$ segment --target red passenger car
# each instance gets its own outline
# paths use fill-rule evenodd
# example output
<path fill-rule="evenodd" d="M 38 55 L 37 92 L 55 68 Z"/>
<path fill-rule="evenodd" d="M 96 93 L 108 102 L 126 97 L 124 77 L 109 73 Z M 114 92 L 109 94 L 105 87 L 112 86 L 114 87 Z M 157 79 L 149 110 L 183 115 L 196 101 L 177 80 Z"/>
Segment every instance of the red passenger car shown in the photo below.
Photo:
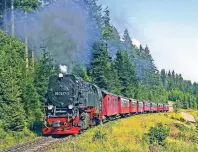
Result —
<path fill-rule="evenodd" d="M 163 111 L 169 111 L 169 105 L 167 104 L 163 104 Z"/>
<path fill-rule="evenodd" d="M 119 101 L 117 96 L 103 91 L 103 115 L 105 116 L 109 116 L 107 117 L 112 116 L 113 116 L 117 114 L 119 114 Z"/>
<path fill-rule="evenodd" d="M 131 108 L 130 113 L 137 113 L 137 100 L 133 99 L 129 100 L 131 101 Z"/>
<path fill-rule="evenodd" d="M 150 112 L 151 110 L 151 103 L 149 102 L 144 101 L 143 103 L 144 105 L 144 112 Z"/>
<path fill-rule="evenodd" d="M 158 103 L 157 106 L 157 110 L 158 112 L 163 111 L 163 104 Z"/>
<path fill-rule="evenodd" d="M 139 113 L 143 113 L 144 112 L 143 101 L 137 101 L 137 112 Z"/>
<path fill-rule="evenodd" d="M 151 112 L 156 112 L 157 110 L 157 104 L 153 103 L 151 103 Z"/>
<path fill-rule="evenodd" d="M 130 100 L 126 98 L 120 97 L 119 96 L 120 108 L 120 114 L 130 114 Z"/>

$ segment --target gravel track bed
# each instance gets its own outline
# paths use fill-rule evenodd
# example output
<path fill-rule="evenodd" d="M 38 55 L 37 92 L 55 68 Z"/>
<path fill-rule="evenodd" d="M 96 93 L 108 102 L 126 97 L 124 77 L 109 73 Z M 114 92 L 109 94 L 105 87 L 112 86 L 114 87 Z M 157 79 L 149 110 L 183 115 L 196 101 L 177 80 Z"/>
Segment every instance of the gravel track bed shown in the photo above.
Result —
<path fill-rule="evenodd" d="M 41 151 L 46 148 L 51 146 L 53 144 L 57 142 L 62 142 L 68 139 L 68 137 L 60 138 L 45 137 L 41 137 L 37 139 L 36 139 L 33 141 L 25 143 L 19 144 L 15 146 L 9 148 L 3 149 L 5 150 L 0 150 L 0 152 L 36 152 Z"/>

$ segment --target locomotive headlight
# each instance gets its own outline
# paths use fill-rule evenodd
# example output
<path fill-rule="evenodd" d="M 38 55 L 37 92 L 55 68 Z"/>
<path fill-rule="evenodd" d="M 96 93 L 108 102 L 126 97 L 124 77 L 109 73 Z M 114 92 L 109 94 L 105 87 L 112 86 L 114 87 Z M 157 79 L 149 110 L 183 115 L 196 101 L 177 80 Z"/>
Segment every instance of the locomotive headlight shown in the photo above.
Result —
<path fill-rule="evenodd" d="M 53 109 L 53 105 L 48 105 L 48 110 L 52 110 Z"/>
<path fill-rule="evenodd" d="M 69 105 L 68 107 L 69 109 L 73 109 L 73 105 Z"/>
<path fill-rule="evenodd" d="M 61 73 L 59 73 L 59 78 L 62 78 L 63 76 L 63 74 Z"/>

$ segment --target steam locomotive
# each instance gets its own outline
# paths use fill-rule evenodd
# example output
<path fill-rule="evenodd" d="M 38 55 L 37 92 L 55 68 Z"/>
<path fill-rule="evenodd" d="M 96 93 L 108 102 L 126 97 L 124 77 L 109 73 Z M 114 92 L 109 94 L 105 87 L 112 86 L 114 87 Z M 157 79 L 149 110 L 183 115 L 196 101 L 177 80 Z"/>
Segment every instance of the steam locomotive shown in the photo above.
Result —
<path fill-rule="evenodd" d="M 146 101 L 141 101 L 133 99 L 120 96 L 113 94 L 101 89 L 95 85 L 85 81 L 81 78 L 74 75 L 68 74 L 59 73 L 59 75 L 54 75 L 49 78 L 49 83 L 47 93 L 46 95 L 45 116 L 44 122 L 42 128 L 43 135 L 56 135 L 71 134 L 75 135 L 89 128 L 89 127 L 97 125 L 107 121 L 109 121 L 123 117 L 129 116 L 132 114 L 137 114 L 147 112 L 168 112 L 169 108 L 168 104 L 154 103 Z"/>

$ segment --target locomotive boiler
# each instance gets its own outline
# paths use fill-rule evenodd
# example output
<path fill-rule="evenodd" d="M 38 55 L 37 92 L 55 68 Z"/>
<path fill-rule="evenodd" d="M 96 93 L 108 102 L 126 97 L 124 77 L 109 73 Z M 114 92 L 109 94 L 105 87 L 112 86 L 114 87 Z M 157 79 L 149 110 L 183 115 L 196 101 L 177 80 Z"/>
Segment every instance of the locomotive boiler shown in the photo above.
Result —
<path fill-rule="evenodd" d="M 82 78 L 75 76 L 75 75 L 59 73 L 59 75 L 54 75 L 49 78 L 49 83 L 47 92 L 46 96 L 45 117 L 43 128 L 42 127 L 43 134 L 76 134 L 83 130 L 87 129 L 90 125 L 94 125 L 100 121 L 99 118 L 100 111 L 102 110 L 102 93 L 100 89 L 96 86 L 87 82 L 83 81 Z"/>

